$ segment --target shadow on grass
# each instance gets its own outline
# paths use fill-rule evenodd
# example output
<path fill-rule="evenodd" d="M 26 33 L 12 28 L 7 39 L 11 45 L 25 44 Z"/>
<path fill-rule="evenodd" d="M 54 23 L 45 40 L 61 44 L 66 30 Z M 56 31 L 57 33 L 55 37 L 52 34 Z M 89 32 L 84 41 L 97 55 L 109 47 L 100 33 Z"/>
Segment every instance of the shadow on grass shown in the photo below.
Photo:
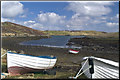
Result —
<path fill-rule="evenodd" d="M 2 67 L 1 65 L 2 71 L 0 72 L 8 73 L 7 66 L 7 64 L 6 63 L 2 63 Z"/>

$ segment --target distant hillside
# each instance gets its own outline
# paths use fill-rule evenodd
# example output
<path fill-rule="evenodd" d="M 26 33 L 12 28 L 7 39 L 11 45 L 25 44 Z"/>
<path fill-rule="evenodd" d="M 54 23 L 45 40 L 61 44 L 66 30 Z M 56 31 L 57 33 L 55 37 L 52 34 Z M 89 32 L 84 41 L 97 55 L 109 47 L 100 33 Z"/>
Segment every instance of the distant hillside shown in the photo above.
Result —
<path fill-rule="evenodd" d="M 46 33 L 50 35 L 68 35 L 66 36 L 71 35 L 83 35 L 87 36 L 100 37 L 114 37 L 118 38 L 119 36 L 119 32 L 112 32 L 110 33 L 97 31 L 44 31 L 44 33 Z"/>
<path fill-rule="evenodd" d="M 2 22 L 2 36 L 34 36 L 45 35 L 49 36 L 47 35 L 67 35 L 65 36 L 74 35 L 83 35 L 97 37 L 112 37 L 119 38 L 119 32 L 107 33 L 107 32 L 93 31 L 78 31 L 80 30 L 74 31 L 41 31 L 37 30 L 27 27 L 17 24 L 9 22 Z"/>
<path fill-rule="evenodd" d="M 3 22 L 1 23 L 2 27 L 2 36 L 34 36 L 43 35 L 46 34 L 41 31 L 37 30 L 27 27 L 17 24 L 9 22 Z"/>

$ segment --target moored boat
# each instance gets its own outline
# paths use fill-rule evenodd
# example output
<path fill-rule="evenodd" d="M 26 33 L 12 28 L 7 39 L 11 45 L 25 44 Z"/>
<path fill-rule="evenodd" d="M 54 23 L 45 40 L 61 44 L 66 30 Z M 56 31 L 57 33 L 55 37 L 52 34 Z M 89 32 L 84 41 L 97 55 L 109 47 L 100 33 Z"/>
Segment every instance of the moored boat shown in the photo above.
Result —
<path fill-rule="evenodd" d="M 69 52 L 69 53 L 78 54 L 80 52 L 77 50 L 70 49 Z"/>
<path fill-rule="evenodd" d="M 30 72 L 39 72 L 39 71 L 53 68 L 57 60 L 57 58 L 52 56 L 34 56 L 25 54 L 21 54 L 15 53 L 8 51 L 7 54 L 7 63 L 8 71 L 10 75 L 19 75 Z"/>

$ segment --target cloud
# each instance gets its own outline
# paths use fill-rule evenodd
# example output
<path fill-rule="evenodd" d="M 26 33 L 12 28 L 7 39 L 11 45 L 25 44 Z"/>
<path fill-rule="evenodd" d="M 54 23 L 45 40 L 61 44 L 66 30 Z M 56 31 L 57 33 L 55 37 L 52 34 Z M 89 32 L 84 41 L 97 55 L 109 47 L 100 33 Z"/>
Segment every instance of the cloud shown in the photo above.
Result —
<path fill-rule="evenodd" d="M 119 18 L 119 14 L 116 14 L 116 18 Z"/>
<path fill-rule="evenodd" d="M 66 26 L 70 31 L 70 29 L 73 30 L 78 30 L 83 29 L 84 26 L 82 25 L 85 25 L 86 21 L 87 23 L 89 19 L 90 21 L 90 17 L 86 16 L 83 17 L 78 14 L 74 14 L 71 18 L 71 19 L 66 22 L 67 23 Z"/>
<path fill-rule="evenodd" d="M 67 11 L 72 11 L 72 15 L 70 13 L 70 15 L 60 15 L 59 13 L 51 12 L 44 12 L 41 10 L 38 15 L 34 13 L 36 12 L 30 11 L 28 15 L 28 7 L 27 10 L 23 9 L 24 5 L 22 3 L 14 1 L 15 2 L 6 2 L 2 1 L 2 16 L 1 20 L 4 21 L 10 21 L 17 23 L 21 23 L 21 24 L 34 29 L 43 30 L 94 30 L 103 31 L 107 31 L 118 29 L 119 14 L 117 13 L 113 15 L 112 15 L 114 10 L 112 10 L 111 5 L 114 5 L 114 2 L 110 1 L 81 1 L 69 2 L 66 6 Z M 29 19 L 25 17 L 30 14 L 35 14 L 33 15 L 37 16 L 35 19 L 31 16 Z M 22 19 L 20 18 L 26 18 L 23 20 L 28 20 L 26 21 L 18 21 L 13 17 L 15 17 L 18 16 L 18 20 L 20 20 Z M 71 16 L 72 17 L 69 17 L 68 16 Z M 25 13 L 26 10 L 26 15 Z M 31 18 L 33 19 L 30 19 Z M 115 26 L 117 27 L 114 27 Z M 108 29 L 109 27 L 109 30 Z M 114 28 L 116 29 L 113 29 Z"/>
<path fill-rule="evenodd" d="M 105 24 L 110 27 L 114 27 L 119 25 L 119 23 L 115 23 L 109 22 Z"/>
<path fill-rule="evenodd" d="M 90 1 L 86 1 L 82 2 L 84 1 L 81 1 L 77 2 L 70 2 L 68 6 L 67 5 L 67 10 L 70 10 L 76 13 L 79 13 L 81 15 L 94 16 L 100 16 L 105 15 L 111 12 L 111 8 L 110 10 L 109 5 L 110 5 L 114 4 L 112 2 L 104 1 L 92 1 L 88 2 Z"/>
<path fill-rule="evenodd" d="M 112 11 L 111 7 L 110 6 L 115 4 L 111 1 L 78 1 L 76 2 L 69 2 L 69 5 L 65 8 L 70 11 L 71 11 L 75 12 L 74 13 L 71 18 L 72 19 L 68 20 L 67 25 L 68 30 L 70 28 L 72 30 L 78 29 L 79 30 L 99 30 L 101 31 L 108 27 L 110 28 L 110 26 L 117 26 L 118 24 L 116 22 L 112 23 L 107 22 L 110 20 L 109 12 L 110 14 Z M 119 17 L 118 14 L 115 17 L 115 19 Z M 107 32 L 107 29 L 106 30 Z"/>
<path fill-rule="evenodd" d="M 24 21 L 23 24 L 24 25 L 31 28 L 39 30 L 43 30 L 43 28 L 44 28 L 42 24 L 35 22 L 37 21 L 30 20 L 28 21 Z"/>
<path fill-rule="evenodd" d="M 14 19 L 4 18 L 1 17 L 1 22 L 7 22 L 5 21 L 12 22 L 14 23 L 16 21 Z"/>
<path fill-rule="evenodd" d="M 41 12 L 43 13 L 38 14 L 38 19 L 40 23 L 42 23 L 54 25 L 58 23 L 59 24 L 60 22 L 60 24 L 64 22 L 61 20 L 64 20 L 66 16 L 61 16 L 53 12 L 49 12 L 45 13 Z"/>
<path fill-rule="evenodd" d="M 28 17 L 24 14 L 25 15 L 21 15 L 18 17 L 22 18 L 24 18 Z"/>
<path fill-rule="evenodd" d="M 35 21 L 30 20 L 28 21 L 24 21 L 24 24 L 27 25 L 35 23 Z"/>
<path fill-rule="evenodd" d="M 87 27 L 89 26 L 92 30 L 94 28 L 91 26 L 94 26 L 106 23 L 107 17 L 96 17 L 86 16 L 88 15 L 84 16 L 80 16 L 82 15 L 76 13 L 76 14 L 73 15 L 70 20 L 69 19 L 67 23 L 66 21 L 68 30 L 70 28 L 72 30 L 83 30 Z"/>
<path fill-rule="evenodd" d="M 57 29 L 61 29 L 74 30 L 87 30 L 85 29 L 93 30 L 91 29 L 96 30 L 99 26 L 99 30 L 102 31 L 103 27 L 102 26 L 106 27 L 106 24 L 109 19 L 109 13 L 113 11 L 112 10 L 110 7 L 112 5 L 114 5 L 114 3 L 109 1 L 89 1 L 91 2 L 87 1 L 83 2 L 84 1 L 80 1 L 78 2 L 69 2 L 68 6 L 66 8 L 67 10 L 72 11 L 73 11 L 73 14 L 69 20 L 66 19 L 66 16 L 60 16 L 60 15 L 53 12 L 49 12 L 45 13 L 41 11 L 40 10 L 40 14 L 38 14 L 38 21 L 42 24 L 44 25 L 42 26 L 52 26 L 51 29 L 53 29 L 53 27 Z M 60 27 L 59 25 L 65 26 L 63 27 L 65 28 Z M 107 27 L 109 24 L 108 22 Z M 116 15 L 117 17 L 119 16 L 117 15 Z M 113 25 L 115 25 L 114 22 Z"/>
<path fill-rule="evenodd" d="M 49 12 L 45 13 L 41 11 L 40 12 L 37 17 L 37 21 L 39 21 L 39 23 L 47 27 L 46 28 L 47 30 L 49 26 L 49 29 L 54 29 L 54 30 L 57 29 L 55 30 L 61 29 L 64 27 L 60 27 L 62 26 L 60 25 L 65 26 L 65 20 L 66 16 L 60 16 L 60 15 L 53 12 Z M 54 27 L 55 28 L 53 28 L 53 27 Z"/>
<path fill-rule="evenodd" d="M 44 30 L 44 28 L 42 24 L 38 23 L 34 23 L 28 26 L 32 28 L 34 29 L 43 30 Z"/>
<path fill-rule="evenodd" d="M 111 20 L 117 22 L 119 22 L 119 14 L 116 14 L 116 15 L 109 18 Z"/>
<path fill-rule="evenodd" d="M 2 1 L 2 5 L 1 3 L 2 7 L 1 6 L 2 10 L 2 17 L 7 18 L 12 18 L 17 16 L 18 15 L 23 13 L 24 11 L 23 6 L 24 5 L 17 1 Z"/>

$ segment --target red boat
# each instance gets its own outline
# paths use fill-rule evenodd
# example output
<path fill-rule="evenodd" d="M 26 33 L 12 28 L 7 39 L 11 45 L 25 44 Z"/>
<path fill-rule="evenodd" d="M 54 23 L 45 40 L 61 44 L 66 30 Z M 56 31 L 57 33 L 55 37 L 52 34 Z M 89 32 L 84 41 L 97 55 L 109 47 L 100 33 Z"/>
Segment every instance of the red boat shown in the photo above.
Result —
<path fill-rule="evenodd" d="M 76 54 L 80 52 L 77 50 L 70 49 L 69 52 L 70 53 Z"/>

